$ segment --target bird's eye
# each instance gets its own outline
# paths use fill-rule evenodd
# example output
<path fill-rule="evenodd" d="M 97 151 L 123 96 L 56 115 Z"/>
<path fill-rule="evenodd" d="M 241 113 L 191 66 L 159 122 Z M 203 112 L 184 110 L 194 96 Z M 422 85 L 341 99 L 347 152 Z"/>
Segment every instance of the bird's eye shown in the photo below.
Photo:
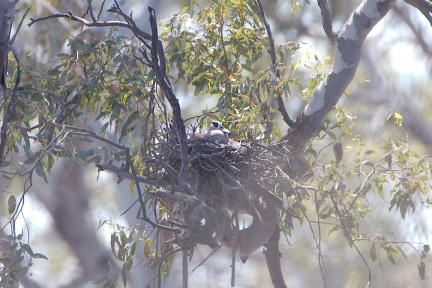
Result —
<path fill-rule="evenodd" d="M 216 128 L 220 127 L 219 126 L 219 123 L 217 122 L 212 122 L 212 125 Z"/>

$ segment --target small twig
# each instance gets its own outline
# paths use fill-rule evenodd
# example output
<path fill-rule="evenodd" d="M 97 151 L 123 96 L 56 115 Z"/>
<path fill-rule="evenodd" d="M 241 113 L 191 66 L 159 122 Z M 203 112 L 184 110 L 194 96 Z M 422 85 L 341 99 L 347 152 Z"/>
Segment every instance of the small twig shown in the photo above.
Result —
<path fill-rule="evenodd" d="M 318 190 L 315 190 L 315 203 L 316 203 L 315 207 L 317 216 L 318 236 L 318 247 L 321 247 L 321 221 L 320 212 L 319 210 L 317 198 Z M 321 274 L 324 283 L 324 287 L 328 287 L 326 285 L 326 280 L 323 267 L 325 263 L 324 264 L 324 259 L 322 253 L 321 248 L 319 248 L 318 260 Z"/>
<path fill-rule="evenodd" d="M 121 150 L 125 150 L 127 148 L 126 147 L 96 134 L 96 133 L 93 132 L 85 129 L 67 125 L 62 125 L 55 123 L 50 123 L 50 125 L 53 125 L 57 127 L 65 127 L 63 128 L 70 130 L 77 131 L 79 132 L 70 132 L 73 134 L 84 136 L 89 136 L 99 140 Z"/>
<path fill-rule="evenodd" d="M 90 16 L 94 23 L 95 21 L 96 23 L 96 19 L 93 12 L 92 4 L 92 0 L 87 0 L 88 8 Z"/>
<path fill-rule="evenodd" d="M 211 251 L 209 255 L 200 262 L 195 268 L 190 271 L 188 275 L 190 276 L 191 275 L 195 272 L 195 270 L 201 266 L 217 252 L 222 246 L 220 246 L 216 248 Z"/>
<path fill-rule="evenodd" d="M 351 209 L 361 194 L 362 194 L 363 190 L 368 182 L 368 181 L 374 174 L 375 176 L 376 168 L 378 166 L 379 166 L 383 159 L 382 159 L 375 165 L 374 166 L 371 172 L 367 175 L 355 197 L 351 202 L 348 208 L 340 214 L 343 216 Z"/>
<path fill-rule="evenodd" d="M 38 22 L 57 18 L 67 18 L 74 21 L 78 22 L 86 26 L 91 27 L 120 27 L 129 28 L 129 27 L 128 23 L 120 21 L 100 21 L 92 22 L 80 17 L 76 16 L 70 11 L 69 10 L 67 14 L 63 13 L 60 13 L 47 16 L 35 19 L 31 18 L 29 19 L 31 20 L 29 24 L 28 25 L 29 27 Z M 149 34 L 146 35 L 150 36 Z"/>
<path fill-rule="evenodd" d="M 101 19 L 100 18 L 101 13 L 102 13 L 105 2 L 105 0 L 103 0 L 101 4 L 101 6 L 97 16 L 97 20 Z"/>
<path fill-rule="evenodd" d="M 349 232 L 345 225 L 344 221 L 343 220 L 343 216 L 340 211 L 334 198 L 332 194 L 330 194 L 330 197 L 332 201 L 333 205 L 334 208 L 339 218 L 339 220 L 344 231 L 345 234 L 346 232 L 347 237 L 346 237 L 349 241 L 354 247 L 366 266 L 368 270 L 368 282 L 366 287 L 369 287 L 370 284 L 372 279 L 371 269 L 368 264 L 366 260 L 363 256 L 355 243 L 351 237 Z"/>
<path fill-rule="evenodd" d="M 316 245 L 316 247 L 318 250 L 320 256 L 319 257 L 319 265 L 321 274 L 324 280 L 324 287 L 326 287 L 324 272 L 322 268 L 322 265 L 323 261 L 321 248 L 320 241 L 317 240 L 314 229 L 313 230 L 312 222 L 307 215 L 307 214 L 304 207 L 302 206 L 300 202 L 299 201 L 299 206 L 301 210 L 309 225 L 310 231 L 311 229 L 312 236 Z M 298 202 L 299 200 L 299 198 L 297 194 L 292 186 L 290 182 L 288 182 L 294 192 L 294 195 L 297 200 Z M 320 240 L 320 236 L 319 234 L 319 238 Z M 321 258 L 321 262 L 320 260 Z"/>
<path fill-rule="evenodd" d="M 31 7 L 30 5 L 26 10 L 23 16 L 22 17 L 21 21 L 19 23 L 18 27 L 17 27 L 15 32 L 12 38 L 10 39 L 9 44 L 12 45 L 13 45 L 13 44 L 18 33 L 27 14 Z"/>
<path fill-rule="evenodd" d="M 59 101 L 61 105 L 66 105 L 66 103 L 62 98 L 62 97 L 50 91 L 42 89 L 30 87 L 25 86 L 21 86 L 17 88 L 17 91 L 25 91 L 32 92 L 36 93 L 47 94 L 53 97 L 58 101 Z"/>
<path fill-rule="evenodd" d="M 115 174 L 119 177 L 120 177 L 133 181 L 137 180 L 140 183 L 146 184 L 147 185 L 156 186 L 157 182 L 149 180 L 149 179 L 142 176 L 137 175 L 136 179 L 135 180 L 135 176 L 131 173 L 121 169 L 113 165 L 109 164 L 98 164 L 97 167 L 98 167 L 100 171 L 109 171 Z"/>

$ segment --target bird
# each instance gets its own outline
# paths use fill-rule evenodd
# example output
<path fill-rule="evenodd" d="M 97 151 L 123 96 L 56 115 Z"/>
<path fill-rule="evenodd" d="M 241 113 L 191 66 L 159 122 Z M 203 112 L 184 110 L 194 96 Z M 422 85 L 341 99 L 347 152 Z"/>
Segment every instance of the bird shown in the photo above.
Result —
<path fill-rule="evenodd" d="M 228 136 L 232 132 L 222 126 L 224 125 L 222 125 L 219 121 L 214 120 L 212 121 L 211 121 L 210 125 L 207 131 L 205 132 L 191 135 L 193 140 L 202 140 L 208 142 L 210 142 L 216 144 L 227 144 L 231 141 L 230 140 Z"/>

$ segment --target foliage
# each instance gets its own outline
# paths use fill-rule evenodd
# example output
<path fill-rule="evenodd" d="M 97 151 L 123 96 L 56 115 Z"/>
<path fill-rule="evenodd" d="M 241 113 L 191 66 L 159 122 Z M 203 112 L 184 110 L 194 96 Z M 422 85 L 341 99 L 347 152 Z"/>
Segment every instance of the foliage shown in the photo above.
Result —
<path fill-rule="evenodd" d="M 62 52 L 51 63 L 41 63 L 33 70 L 35 59 L 25 59 L 15 113 L 8 136 L 6 157 L 2 168 L 31 181 L 34 172 L 45 180 L 59 157 L 66 157 L 71 165 L 75 162 L 84 165 L 114 164 L 129 172 L 136 168 L 136 175 L 149 175 L 157 169 L 150 161 L 158 156 L 159 145 L 170 131 L 173 111 L 166 105 L 166 97 L 155 81 L 156 74 L 146 58 L 148 54 L 140 40 L 135 37 L 126 38 L 118 28 L 111 28 L 106 36 L 100 36 L 87 29 L 68 39 L 68 51 Z M 282 134 L 277 115 L 275 97 L 290 94 L 289 84 L 300 86 L 303 93 L 300 97 L 307 100 L 326 74 L 324 61 L 291 59 L 292 53 L 302 48 L 298 44 L 290 43 L 277 46 L 278 65 L 273 67 L 267 54 L 269 43 L 257 9 L 250 1 L 214 1 L 206 7 L 191 7 L 165 21 L 161 37 L 166 43 L 165 49 L 168 75 L 179 84 L 193 87 L 196 98 L 217 95 L 218 103 L 198 116 L 200 126 L 214 118 L 222 119 L 239 139 L 263 139 L 263 145 L 273 145 L 281 140 Z M 371 242 L 370 258 L 375 261 L 378 247 L 383 250 L 394 265 L 394 258 L 405 252 L 399 247 L 395 247 L 376 235 L 360 235 L 359 226 L 364 218 L 372 217 L 368 198 L 386 193 L 392 196 L 388 210 L 398 209 L 403 220 L 416 209 L 416 205 L 430 204 L 429 195 L 431 165 L 428 158 L 420 156 L 409 147 L 407 138 L 391 131 L 383 136 L 383 147 L 377 152 L 366 146 L 355 130 L 356 118 L 337 106 L 327 118 L 320 133 L 316 135 L 303 156 L 313 172 L 305 181 L 299 177 L 280 184 L 274 192 L 286 202 L 279 226 L 287 236 L 293 235 L 295 222 L 319 225 L 312 230 L 321 237 L 321 225 L 329 225 L 326 235 L 341 232 L 350 247 L 356 247 L 356 242 L 366 240 Z M 171 235 L 160 230 L 154 236 L 147 235 L 136 227 L 126 228 L 112 223 L 111 249 L 115 258 L 124 263 L 121 273 L 122 282 L 126 285 L 126 273 L 134 266 L 134 257 L 138 243 L 143 243 L 147 267 L 158 271 L 156 282 L 167 278 L 176 253 L 181 249 L 175 245 L 168 245 Z M 16 285 L 17 276 L 27 273 L 32 258 L 47 258 L 32 251 L 20 236 L 7 238 L 7 249 L 1 255 L 0 284 Z M 144 190 L 145 201 L 158 212 L 153 214 L 157 223 L 150 223 L 155 228 L 165 225 L 172 213 L 168 201 L 151 196 L 152 188 Z M 9 68 L 8 87 L 13 86 L 19 64 L 12 60 Z M 113 273 L 98 283 L 102 287 L 117 287 L 117 276 Z M 301 85 L 298 67 L 310 69 L 313 76 Z M 419 267 L 420 278 L 424 278 L 425 266 L 424 258 L 430 249 L 425 248 Z M 24 253 L 31 257 L 25 268 L 18 265 L 25 260 Z M 395 122 L 399 126 L 403 116 L 395 111 Z M 104 151 L 94 154 L 94 148 L 103 143 Z M 5 112 L 7 102 L 2 102 L 0 109 Z M 297 163 L 293 160 L 290 164 L 295 171 Z M 17 163 L 16 155 L 24 158 Z M 149 220 L 145 210 L 143 220 Z M 276 69 L 281 73 L 281 77 L 276 76 Z M 10 174 L 2 174 L 8 179 Z M 108 222 L 100 222 L 100 227 Z"/>
<path fill-rule="evenodd" d="M 49 260 L 46 256 L 40 253 L 34 253 L 29 244 L 23 242 L 23 235 L 21 234 L 16 236 L 10 235 L 0 240 L 0 247 L 2 247 L 2 252 L 0 255 L 0 287 L 19 287 L 19 282 L 18 278 L 27 274 L 33 263 L 32 259 L 44 259 Z"/>
<path fill-rule="evenodd" d="M 193 85 L 195 96 L 218 95 L 217 109 L 220 116 L 240 138 L 253 139 L 269 137 L 271 141 L 280 137 L 280 132 L 273 116 L 277 112 L 275 108 L 275 97 L 280 94 L 289 95 L 289 83 L 298 84 L 294 75 L 295 65 L 285 63 L 290 63 L 290 54 L 299 49 L 299 45 L 292 43 L 277 45 L 278 65 L 274 67 L 269 66 L 268 39 L 258 14 L 256 6 L 246 1 L 212 1 L 208 7 L 195 7 L 191 9 L 191 14 L 186 13 L 174 15 L 166 21 L 164 31 L 161 35 L 168 43 L 166 49 L 168 62 L 175 68 L 172 74 L 177 73 L 176 81 L 182 81 L 186 85 Z M 285 74 L 283 78 L 277 78 L 274 68 Z"/>

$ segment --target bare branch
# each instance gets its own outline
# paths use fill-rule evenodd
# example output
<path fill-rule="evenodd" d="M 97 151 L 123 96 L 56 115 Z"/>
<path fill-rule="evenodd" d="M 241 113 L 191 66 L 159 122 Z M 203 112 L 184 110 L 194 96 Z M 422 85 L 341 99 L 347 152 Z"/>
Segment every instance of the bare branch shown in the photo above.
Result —
<path fill-rule="evenodd" d="M 142 176 L 136 175 L 136 177 L 131 173 L 121 169 L 113 165 L 109 164 L 98 164 L 97 167 L 98 167 L 100 171 L 109 171 L 115 174 L 120 177 L 133 181 L 137 181 L 144 184 L 154 186 L 156 186 L 158 182 L 152 181 Z"/>
<path fill-rule="evenodd" d="M 269 51 L 271 58 L 273 68 L 276 74 L 276 77 L 280 79 L 281 77 L 279 70 L 277 66 L 278 64 L 277 62 L 275 49 L 274 44 L 274 40 L 270 25 L 269 24 L 266 17 L 263 6 L 262 5 L 261 0 L 254 0 L 260 12 L 260 16 L 263 23 L 266 29 L 268 36 L 269 42 L 270 48 L 269 46 Z M 282 115 L 284 120 L 290 127 L 294 127 L 294 122 L 289 116 L 285 107 L 285 105 L 280 93 L 278 93 L 276 97 L 278 103 L 279 111 Z"/>
<path fill-rule="evenodd" d="M 168 77 L 166 77 L 165 72 L 161 70 L 158 59 L 158 35 L 155 11 L 152 7 L 147 7 L 150 14 L 150 20 L 152 31 L 152 68 L 155 73 L 158 82 L 165 94 L 173 110 L 173 114 L 174 126 L 180 142 L 181 162 L 182 162 L 181 173 L 179 183 L 183 191 L 191 194 L 191 188 L 188 182 L 190 174 L 190 166 L 188 154 L 187 139 L 185 128 L 181 115 L 181 111 L 179 102 L 174 93 L 171 85 L 168 81 Z"/>
<path fill-rule="evenodd" d="M 10 45 L 14 45 L 13 44 L 18 33 L 19 32 L 23 22 L 27 14 L 31 7 L 30 5 L 26 10 L 23 16 L 22 17 L 21 21 L 20 21 L 16 30 L 9 43 Z"/>
<path fill-rule="evenodd" d="M 70 11 L 69 10 L 67 14 L 63 13 L 60 13 L 47 16 L 35 19 L 31 18 L 29 19 L 31 20 L 29 24 L 28 25 L 29 27 L 38 22 L 57 18 L 67 18 L 82 24 L 88 27 L 120 27 L 129 28 L 129 27 L 128 23 L 120 21 L 98 21 L 92 22 L 78 16 L 76 16 Z M 147 38 L 150 38 L 150 35 L 142 31 L 140 32 L 147 36 Z"/>

